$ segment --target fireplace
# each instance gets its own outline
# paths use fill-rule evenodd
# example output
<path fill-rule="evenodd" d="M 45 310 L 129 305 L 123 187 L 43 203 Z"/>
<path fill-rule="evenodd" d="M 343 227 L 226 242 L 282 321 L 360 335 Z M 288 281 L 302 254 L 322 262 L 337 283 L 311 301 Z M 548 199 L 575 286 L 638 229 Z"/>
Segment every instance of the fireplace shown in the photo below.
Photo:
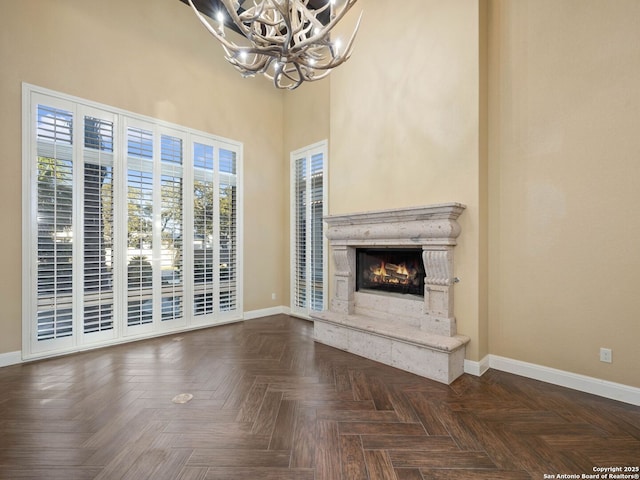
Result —
<path fill-rule="evenodd" d="M 465 351 L 469 337 L 458 334 L 453 309 L 454 287 L 458 280 L 454 274 L 454 250 L 460 230 L 457 219 L 466 206 L 456 203 L 420 207 L 326 216 L 327 227 L 326 234 L 330 244 L 333 261 L 331 298 L 329 310 L 311 313 L 314 320 L 314 337 L 316 341 L 448 384 L 463 374 Z"/>
<path fill-rule="evenodd" d="M 382 249 L 364 248 L 358 248 L 356 252 L 356 291 L 367 290 L 424 296 L 424 281 L 425 273 L 422 260 L 422 249 L 400 249 L 386 248 Z"/>

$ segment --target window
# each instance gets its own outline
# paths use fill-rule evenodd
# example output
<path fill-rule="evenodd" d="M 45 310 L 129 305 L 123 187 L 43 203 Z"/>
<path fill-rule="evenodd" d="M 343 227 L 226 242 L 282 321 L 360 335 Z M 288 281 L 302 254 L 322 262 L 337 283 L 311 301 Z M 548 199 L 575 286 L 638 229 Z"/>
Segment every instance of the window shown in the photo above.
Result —
<path fill-rule="evenodd" d="M 314 311 L 322 311 L 326 306 L 327 278 L 326 257 L 326 245 L 323 218 L 327 211 L 326 190 L 326 157 L 327 145 L 325 141 L 291 153 L 291 242 L 291 313 L 307 317 Z"/>
<path fill-rule="evenodd" d="M 24 113 L 24 220 L 23 224 L 24 292 L 24 358 L 32 358 L 113 343 L 128 337 L 138 337 L 235 320 L 242 318 L 241 271 L 241 201 L 240 178 L 242 146 L 238 143 L 25 84 L 23 91 Z"/>

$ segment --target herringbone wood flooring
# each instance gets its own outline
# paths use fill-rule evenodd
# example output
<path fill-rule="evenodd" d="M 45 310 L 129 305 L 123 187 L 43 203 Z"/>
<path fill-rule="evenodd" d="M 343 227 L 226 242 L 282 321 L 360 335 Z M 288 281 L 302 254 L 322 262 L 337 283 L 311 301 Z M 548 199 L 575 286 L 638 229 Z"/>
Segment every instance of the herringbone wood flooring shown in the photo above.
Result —
<path fill-rule="evenodd" d="M 464 375 L 449 387 L 313 342 L 311 323 L 282 315 L 88 352 L 66 357 L 0 369 L 0 479 L 35 479 L 60 480 L 88 479 L 271 480 L 377 479 L 414 480 L 439 479 L 541 479 L 546 474 L 590 474 L 594 466 L 637 465 L 640 461 L 640 408 L 494 371 L 480 378 Z M 171 399 L 182 392 L 194 395 L 190 402 L 176 405 Z"/>

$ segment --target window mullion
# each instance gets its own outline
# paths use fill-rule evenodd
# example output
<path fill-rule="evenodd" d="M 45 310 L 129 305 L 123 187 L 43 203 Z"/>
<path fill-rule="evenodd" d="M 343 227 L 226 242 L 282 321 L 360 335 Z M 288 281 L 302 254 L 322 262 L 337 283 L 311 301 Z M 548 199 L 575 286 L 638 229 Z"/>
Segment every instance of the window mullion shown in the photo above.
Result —
<path fill-rule="evenodd" d="M 127 184 L 126 180 L 127 170 L 126 139 L 126 123 L 119 114 L 114 125 L 114 130 L 117 134 L 114 140 L 114 148 L 113 225 L 113 272 L 114 282 L 113 286 L 114 292 L 114 324 L 116 338 L 124 336 L 127 330 L 127 221 Z"/>
<path fill-rule="evenodd" d="M 213 297 L 214 313 L 220 314 L 221 310 L 221 288 L 220 265 L 220 235 L 221 231 L 220 226 L 220 162 L 221 150 L 219 145 L 216 145 L 214 149 L 213 187 L 213 238 L 212 242 L 213 246 L 213 280 L 214 284 L 213 291 Z"/>
<path fill-rule="evenodd" d="M 162 187 L 161 180 L 162 171 L 161 160 L 161 134 L 158 128 L 153 128 L 153 135 L 152 182 L 153 186 L 152 201 L 153 205 L 152 210 L 152 256 L 151 260 L 152 268 L 152 285 L 153 323 L 156 329 L 161 325 L 162 302 L 162 251 L 161 224 L 162 200 L 161 191 Z"/>
<path fill-rule="evenodd" d="M 83 275 L 84 269 L 84 256 L 83 252 L 84 238 L 83 224 L 84 210 L 84 165 L 82 151 L 82 138 L 80 132 L 84 131 L 84 121 L 81 109 L 77 105 L 74 111 L 72 139 L 73 191 L 72 197 L 73 207 L 72 234 L 73 282 L 72 290 L 73 294 L 73 308 L 72 319 L 74 344 L 81 343 L 84 302 L 84 297 L 83 293 L 84 287 Z"/>
<path fill-rule="evenodd" d="M 305 214 L 306 222 L 306 229 L 305 233 L 306 241 L 305 247 L 306 255 L 306 287 L 307 291 L 306 296 L 306 312 L 307 316 L 312 310 L 313 298 L 313 287 L 312 283 L 313 279 L 313 230 L 312 201 L 313 197 L 312 184 L 312 155 L 308 151 L 305 158 L 307 176 L 304 180 L 306 186 L 305 190 L 306 196 Z"/>
<path fill-rule="evenodd" d="M 183 196 L 182 200 L 183 218 L 183 263 L 182 267 L 183 283 L 183 314 L 186 318 L 187 324 L 193 323 L 194 315 L 193 309 L 194 301 L 194 290 L 193 286 L 194 280 L 194 220 L 194 173 L 194 155 L 193 142 L 190 135 L 186 136 L 183 146 Z"/>

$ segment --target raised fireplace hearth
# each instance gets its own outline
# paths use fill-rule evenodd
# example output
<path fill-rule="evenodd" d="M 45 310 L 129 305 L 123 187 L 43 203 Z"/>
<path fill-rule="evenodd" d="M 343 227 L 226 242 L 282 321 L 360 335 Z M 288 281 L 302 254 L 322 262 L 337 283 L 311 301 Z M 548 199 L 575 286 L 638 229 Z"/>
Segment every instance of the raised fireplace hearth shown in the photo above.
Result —
<path fill-rule="evenodd" d="M 330 216 L 325 217 L 334 265 L 332 276 L 333 291 L 329 310 L 314 314 L 314 336 L 316 341 L 448 384 L 464 372 L 465 347 L 470 338 L 458 334 L 453 313 L 454 265 L 453 250 L 461 230 L 457 219 L 466 206 L 456 203 L 429 206 Z"/>

